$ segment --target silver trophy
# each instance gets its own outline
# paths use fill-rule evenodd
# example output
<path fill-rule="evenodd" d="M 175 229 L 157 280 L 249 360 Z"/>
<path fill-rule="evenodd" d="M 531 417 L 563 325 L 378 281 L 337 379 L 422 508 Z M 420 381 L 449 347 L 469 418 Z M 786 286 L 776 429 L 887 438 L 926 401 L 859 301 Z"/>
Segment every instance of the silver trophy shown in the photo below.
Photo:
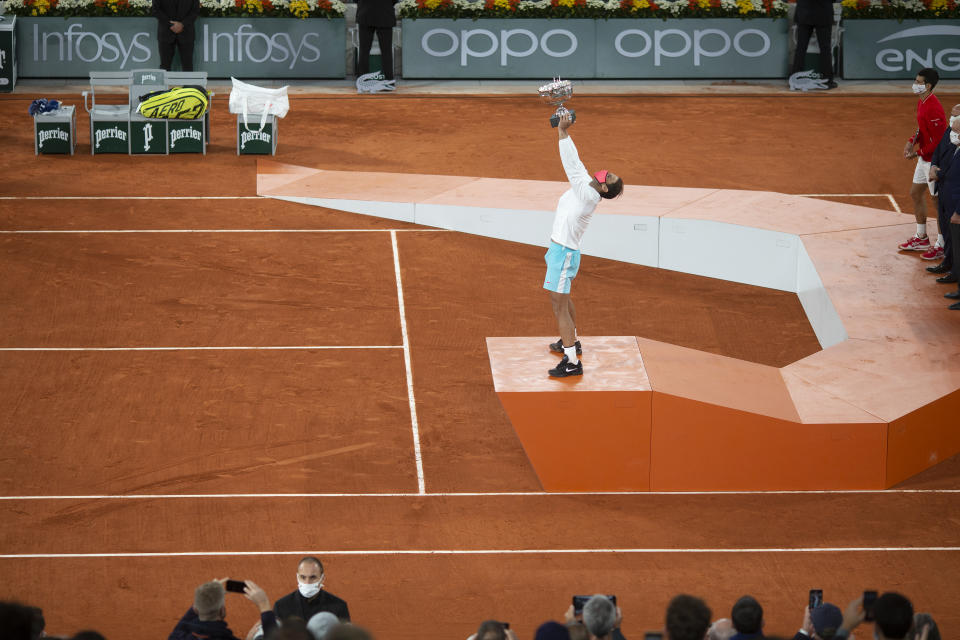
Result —
<path fill-rule="evenodd" d="M 557 127 L 563 114 L 569 113 L 571 121 L 575 121 L 576 115 L 574 111 L 570 110 L 563 106 L 563 102 L 572 98 L 573 88 L 570 80 L 562 80 L 555 78 L 551 82 L 539 87 L 539 96 L 551 104 L 557 105 L 556 111 L 550 118 L 551 127 Z"/>

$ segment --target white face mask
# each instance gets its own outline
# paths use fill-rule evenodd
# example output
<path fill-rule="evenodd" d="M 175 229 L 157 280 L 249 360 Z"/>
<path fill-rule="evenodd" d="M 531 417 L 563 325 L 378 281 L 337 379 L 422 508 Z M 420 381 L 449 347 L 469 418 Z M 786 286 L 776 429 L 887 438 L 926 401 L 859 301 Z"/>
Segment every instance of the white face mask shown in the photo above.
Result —
<path fill-rule="evenodd" d="M 298 589 L 302 596 L 306 598 L 310 598 L 318 594 L 323 584 L 321 577 L 321 580 L 315 583 L 309 583 L 298 582 Z"/>
<path fill-rule="evenodd" d="M 959 119 L 960 119 L 960 115 L 954 115 L 956 116 L 951 116 L 950 115 L 948 128 L 952 128 L 953 124 Z"/>
<path fill-rule="evenodd" d="M 916 84 L 916 83 L 912 85 L 912 90 L 914 94 L 919 95 L 926 91 L 926 84 Z"/>
<path fill-rule="evenodd" d="M 960 145 L 960 135 L 959 133 L 955 131 L 951 131 L 950 134 L 950 140 L 952 144 L 956 145 Z"/>

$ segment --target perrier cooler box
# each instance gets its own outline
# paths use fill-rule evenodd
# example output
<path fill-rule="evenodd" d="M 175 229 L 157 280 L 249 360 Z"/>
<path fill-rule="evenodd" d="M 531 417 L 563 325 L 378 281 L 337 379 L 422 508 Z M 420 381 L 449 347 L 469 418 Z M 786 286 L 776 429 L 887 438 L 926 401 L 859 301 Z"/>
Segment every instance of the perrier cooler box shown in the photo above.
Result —
<path fill-rule="evenodd" d="M 62 106 L 60 110 L 34 115 L 35 143 L 35 154 L 74 154 L 76 139 L 76 114 L 74 106 Z"/>
<path fill-rule="evenodd" d="M 237 155 L 275 155 L 277 144 L 278 120 L 276 116 L 268 116 L 262 129 L 259 130 L 262 114 L 249 113 L 247 117 L 248 127 L 244 122 L 244 117 L 241 113 L 237 117 Z"/>

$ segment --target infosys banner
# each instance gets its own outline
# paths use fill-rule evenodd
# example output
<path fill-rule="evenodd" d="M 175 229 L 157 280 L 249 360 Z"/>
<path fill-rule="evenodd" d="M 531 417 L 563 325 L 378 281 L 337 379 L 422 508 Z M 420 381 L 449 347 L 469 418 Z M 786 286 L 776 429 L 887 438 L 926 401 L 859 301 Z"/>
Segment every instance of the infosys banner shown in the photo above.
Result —
<path fill-rule="evenodd" d="M 266 18 L 262 19 L 202 18 L 196 21 L 196 40 L 194 52 L 194 70 L 207 72 L 210 77 L 283 78 L 343 78 L 345 74 L 345 20 Z M 152 18 L 77 18 L 20 18 L 17 23 L 17 47 L 20 77 L 85 77 L 90 70 L 115 71 L 160 67 L 156 41 L 157 21 Z"/>
<path fill-rule="evenodd" d="M 408 19 L 403 21 L 403 76 L 410 78 L 546 78 L 557 76 L 568 78 L 740 78 L 785 77 L 787 69 L 787 20 L 692 19 L 682 20 L 558 20 L 490 19 L 472 20 Z"/>
<path fill-rule="evenodd" d="M 845 20 L 843 39 L 843 77 L 849 79 L 881 78 L 886 79 L 912 79 L 921 68 L 935 68 L 943 78 L 960 78 L 960 20 L 925 20 L 897 22 L 893 20 Z"/>

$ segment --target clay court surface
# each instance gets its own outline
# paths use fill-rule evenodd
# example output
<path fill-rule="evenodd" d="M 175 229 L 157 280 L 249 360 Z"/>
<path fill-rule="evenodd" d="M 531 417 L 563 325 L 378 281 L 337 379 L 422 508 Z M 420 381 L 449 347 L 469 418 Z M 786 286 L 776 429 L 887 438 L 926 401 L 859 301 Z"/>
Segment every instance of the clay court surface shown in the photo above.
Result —
<path fill-rule="evenodd" d="M 627 638 L 661 626 L 666 603 L 679 591 L 701 595 L 721 618 L 740 594 L 752 593 L 766 606 L 768 632 L 793 637 L 811 587 L 842 607 L 866 588 L 902 591 L 920 610 L 933 612 L 946 639 L 960 633 L 960 458 L 952 458 L 887 492 L 841 493 L 546 495 L 493 391 L 485 337 L 551 335 L 555 330 L 542 283 L 543 249 L 256 197 L 257 159 L 234 155 L 233 123 L 220 96 L 214 100 L 212 143 L 207 156 L 89 156 L 87 120 L 80 116 L 77 156 L 34 158 L 26 95 L 0 98 L 0 429 L 6 445 L 0 484 L 0 597 L 42 605 L 52 634 L 94 627 L 112 639 L 165 638 L 203 580 L 225 576 L 254 579 L 275 599 L 295 588 L 295 561 L 307 551 L 326 561 L 328 590 L 348 600 L 353 618 L 383 639 L 466 638 L 486 617 L 509 621 L 523 639 L 543 620 L 561 617 L 572 593 L 616 593 Z M 913 168 L 899 153 L 915 126 L 913 97 L 808 96 L 758 97 L 576 97 L 574 137 L 586 166 L 609 165 L 629 184 L 769 190 L 911 212 L 908 191 Z M 395 96 L 294 98 L 281 126 L 277 161 L 316 168 L 549 180 L 564 179 L 544 106 L 531 97 Z M 634 335 L 780 367 L 820 349 L 796 295 L 585 256 L 575 292 L 583 335 Z M 243 635 L 256 618 L 253 605 L 233 594 L 226 605 L 232 630 Z M 904 291 L 904 300 L 943 293 L 931 280 L 929 291 Z M 940 96 L 948 110 L 960 96 Z"/>

